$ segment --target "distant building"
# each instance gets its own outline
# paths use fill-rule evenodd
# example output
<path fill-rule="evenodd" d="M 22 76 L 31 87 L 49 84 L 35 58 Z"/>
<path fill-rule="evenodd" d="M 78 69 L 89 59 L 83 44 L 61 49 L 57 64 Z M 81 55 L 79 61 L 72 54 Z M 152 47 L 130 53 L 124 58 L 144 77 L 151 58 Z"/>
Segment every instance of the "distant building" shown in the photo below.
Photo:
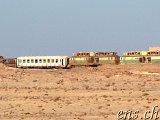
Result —
<path fill-rule="evenodd" d="M 160 47 L 149 47 L 149 51 L 160 51 Z"/>

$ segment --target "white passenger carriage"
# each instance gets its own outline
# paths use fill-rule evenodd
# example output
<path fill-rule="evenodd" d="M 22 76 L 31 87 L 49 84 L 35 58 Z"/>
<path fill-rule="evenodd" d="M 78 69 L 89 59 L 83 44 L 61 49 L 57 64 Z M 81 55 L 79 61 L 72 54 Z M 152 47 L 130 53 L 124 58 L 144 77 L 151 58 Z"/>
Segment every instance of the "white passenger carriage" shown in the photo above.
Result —
<path fill-rule="evenodd" d="M 52 68 L 57 67 L 66 68 L 68 66 L 69 62 L 69 58 L 66 56 L 25 56 L 23 57 L 17 57 L 17 67 L 20 68 Z"/>

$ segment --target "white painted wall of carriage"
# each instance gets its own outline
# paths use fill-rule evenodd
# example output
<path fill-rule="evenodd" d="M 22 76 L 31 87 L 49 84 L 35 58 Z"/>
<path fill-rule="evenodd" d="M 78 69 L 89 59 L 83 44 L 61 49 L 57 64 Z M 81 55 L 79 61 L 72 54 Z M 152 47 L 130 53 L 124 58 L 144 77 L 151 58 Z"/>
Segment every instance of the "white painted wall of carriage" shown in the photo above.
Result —
<path fill-rule="evenodd" d="M 22 57 L 17 57 L 17 67 L 66 67 L 67 63 L 68 65 L 67 61 L 67 58 L 69 57 L 65 56 L 26 56 Z"/>

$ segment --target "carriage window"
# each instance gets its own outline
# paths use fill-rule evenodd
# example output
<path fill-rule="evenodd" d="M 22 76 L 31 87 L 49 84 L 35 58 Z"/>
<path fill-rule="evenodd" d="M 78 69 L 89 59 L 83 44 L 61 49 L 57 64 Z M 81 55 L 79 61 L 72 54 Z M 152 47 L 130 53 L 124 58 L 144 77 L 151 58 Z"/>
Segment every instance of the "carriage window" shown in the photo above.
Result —
<path fill-rule="evenodd" d="M 46 59 L 43 59 L 43 62 L 46 63 Z"/>
<path fill-rule="evenodd" d="M 23 60 L 23 63 L 26 63 L 26 60 Z"/>
<path fill-rule="evenodd" d="M 54 59 L 52 59 L 52 63 L 54 63 Z"/>
<path fill-rule="evenodd" d="M 48 59 L 47 62 L 50 63 L 50 59 Z"/>
<path fill-rule="evenodd" d="M 35 60 L 31 59 L 31 63 L 34 63 L 34 61 Z"/>
<path fill-rule="evenodd" d="M 58 63 L 58 59 L 56 59 L 56 63 Z"/>
<path fill-rule="evenodd" d="M 39 59 L 39 63 L 42 63 L 42 59 Z"/>
<path fill-rule="evenodd" d="M 38 61 L 39 60 L 35 59 L 35 63 L 38 63 Z"/>
<path fill-rule="evenodd" d="M 30 63 L 30 61 L 31 60 L 27 59 L 27 63 Z"/>

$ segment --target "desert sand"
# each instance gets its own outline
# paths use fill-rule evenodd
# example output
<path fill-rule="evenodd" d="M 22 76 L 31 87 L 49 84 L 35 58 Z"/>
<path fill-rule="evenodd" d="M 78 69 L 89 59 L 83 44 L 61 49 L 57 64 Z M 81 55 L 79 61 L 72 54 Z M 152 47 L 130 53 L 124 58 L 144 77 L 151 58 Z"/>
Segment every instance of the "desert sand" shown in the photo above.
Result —
<path fill-rule="evenodd" d="M 139 65 L 105 65 L 97 67 L 77 67 L 70 69 L 22 69 L 6 67 L 1 64 L 0 67 L 0 120 L 117 120 L 117 113 L 121 110 L 140 111 L 139 116 L 144 114 L 145 111 L 150 110 L 156 105 L 160 107 L 160 65 L 145 65 L 147 64 Z"/>

